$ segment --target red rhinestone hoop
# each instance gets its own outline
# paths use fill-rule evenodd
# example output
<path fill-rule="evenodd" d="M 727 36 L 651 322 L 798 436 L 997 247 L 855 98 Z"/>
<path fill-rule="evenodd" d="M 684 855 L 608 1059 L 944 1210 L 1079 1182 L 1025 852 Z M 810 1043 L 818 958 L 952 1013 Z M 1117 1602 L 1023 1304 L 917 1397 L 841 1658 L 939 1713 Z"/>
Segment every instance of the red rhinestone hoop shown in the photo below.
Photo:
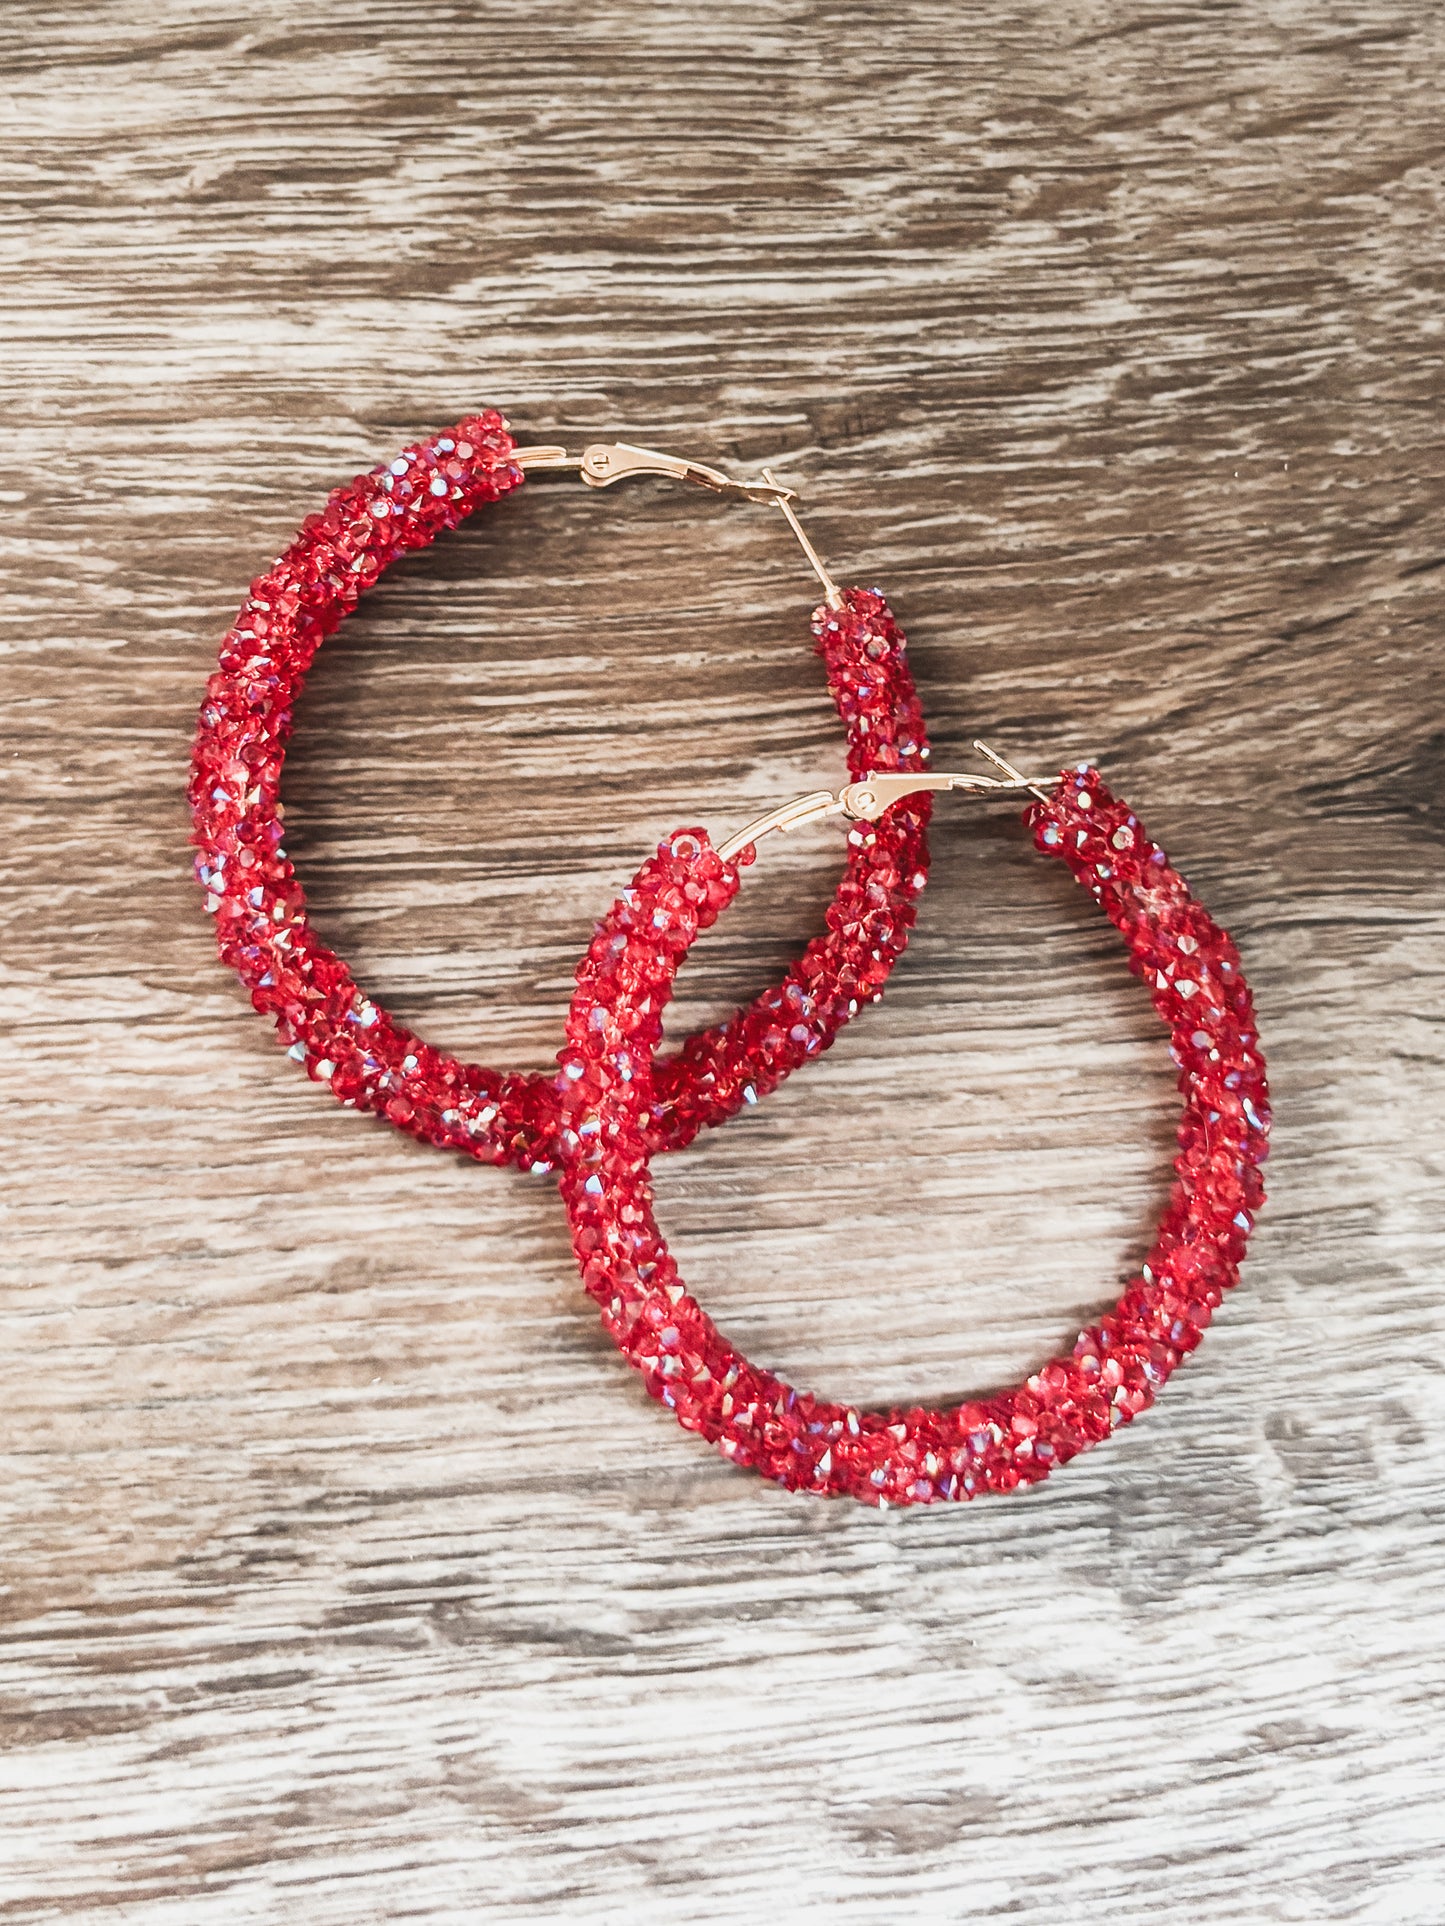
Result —
<path fill-rule="evenodd" d="M 222 648 L 199 715 L 190 789 L 199 878 L 216 921 L 218 947 L 296 1060 L 346 1106 L 379 1114 L 411 1135 L 483 1162 L 545 1169 L 554 1165 L 563 1094 L 555 1074 L 506 1074 L 460 1060 L 414 1036 L 360 989 L 344 961 L 320 941 L 307 920 L 304 892 L 283 846 L 280 782 L 294 704 L 319 645 L 391 564 L 522 485 L 527 467 L 576 466 L 596 486 L 630 473 L 665 473 L 781 507 L 829 593 L 812 617 L 812 631 L 846 735 L 849 772 L 923 770 L 929 757 L 923 718 L 906 660 L 906 641 L 881 593 L 832 585 L 791 511 L 792 493 L 771 478 L 737 483 L 713 469 L 613 443 L 588 449 L 578 463 L 557 448 L 517 449 L 499 412 L 486 410 L 336 490 L 272 567 L 255 581 Z M 915 795 L 895 808 L 865 844 L 852 845 L 823 933 L 810 943 L 783 980 L 729 1022 L 695 1035 L 652 1070 L 644 1136 L 650 1151 L 674 1149 L 773 1090 L 793 1069 L 825 1049 L 862 1003 L 875 999 L 905 945 L 927 869 L 928 795 Z"/>
<path fill-rule="evenodd" d="M 681 832 L 659 848 L 602 923 L 579 971 L 561 1064 L 567 1087 L 561 1181 L 585 1288 L 601 1308 L 603 1324 L 653 1396 L 731 1459 L 793 1490 L 854 1498 L 879 1507 L 962 1499 L 1037 1482 L 1147 1407 L 1184 1355 L 1197 1345 L 1225 1291 L 1234 1285 L 1262 1190 L 1270 1111 L 1251 997 L 1231 938 L 1217 927 L 1134 815 L 1089 768 L 1079 768 L 1025 813 L 1038 849 L 1062 859 L 1124 936 L 1130 963 L 1170 1031 L 1184 1102 L 1173 1193 L 1147 1259 L 1110 1314 L 1081 1333 L 1070 1355 L 1053 1360 L 1015 1389 L 950 1408 L 864 1411 L 798 1391 L 730 1346 L 685 1287 L 654 1218 L 648 1147 L 651 1063 L 675 973 L 699 931 L 713 921 L 738 890 L 738 869 L 697 830 Z"/>

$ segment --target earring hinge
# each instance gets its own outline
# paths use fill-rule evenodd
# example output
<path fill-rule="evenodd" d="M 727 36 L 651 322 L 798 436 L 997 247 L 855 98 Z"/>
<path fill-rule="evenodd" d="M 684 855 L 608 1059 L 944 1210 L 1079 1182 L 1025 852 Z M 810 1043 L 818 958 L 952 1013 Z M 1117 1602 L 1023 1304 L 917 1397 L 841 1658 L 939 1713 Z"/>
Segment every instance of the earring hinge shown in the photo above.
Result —
<path fill-rule="evenodd" d="M 982 797 L 1026 791 L 1046 801 L 1051 778 L 1023 776 L 982 744 L 974 745 L 1007 773 L 1002 777 L 968 774 L 917 773 L 872 774 L 835 792 L 816 791 L 759 818 L 718 846 L 717 854 L 727 862 L 765 835 L 840 815 L 852 821 L 876 821 L 897 802 L 920 791 L 954 791 Z"/>
<path fill-rule="evenodd" d="M 793 506 L 798 492 L 778 482 L 766 467 L 756 478 L 739 479 L 709 465 L 622 442 L 595 442 L 587 445 L 578 456 L 556 443 L 514 449 L 511 460 L 524 470 L 577 469 L 587 485 L 602 489 L 630 476 L 647 475 L 670 477 L 702 486 L 712 492 L 776 508 L 782 513 L 821 584 L 830 608 L 843 607 L 844 597 L 801 526 Z"/>
<path fill-rule="evenodd" d="M 716 493 L 738 496 L 770 507 L 797 500 L 797 493 L 768 476 L 741 480 L 709 465 L 622 442 L 599 442 L 588 444 L 578 456 L 558 444 L 515 449 L 512 459 L 525 470 L 576 468 L 587 485 L 600 488 L 635 475 L 665 476 L 694 483 Z"/>

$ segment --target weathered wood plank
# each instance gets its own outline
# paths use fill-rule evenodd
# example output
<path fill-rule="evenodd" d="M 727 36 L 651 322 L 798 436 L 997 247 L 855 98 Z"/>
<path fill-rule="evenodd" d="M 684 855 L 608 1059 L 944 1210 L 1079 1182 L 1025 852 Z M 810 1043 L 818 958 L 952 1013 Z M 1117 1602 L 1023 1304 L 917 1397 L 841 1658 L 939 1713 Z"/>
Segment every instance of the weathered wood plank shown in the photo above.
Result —
<path fill-rule="evenodd" d="M 855 6 L 218 5 L 60 2 L 0 18 L 6 113 L 4 263 L 4 958 L 13 1126 L 7 1137 L 0 1918 L 168 1922 L 740 1918 L 1438 1922 L 1445 1863 L 1439 1754 L 1444 925 L 1441 17 L 1403 0 Z M 1239 938 L 1258 989 L 1279 1104 L 1272 1198 L 1243 1287 L 1155 1413 L 1034 1496 L 953 1513 L 879 1518 L 791 1501 L 729 1470 L 647 1404 L 594 1325 L 547 1182 L 460 1166 L 341 1111 L 292 1071 L 215 961 L 188 874 L 181 786 L 199 684 L 240 589 L 329 485 L 423 429 L 491 401 L 532 434 L 607 428 L 719 460 L 775 461 L 804 488 L 809 527 L 842 578 L 884 584 L 906 624 L 941 763 L 983 733 L 1033 758 L 1097 755 Z M 288 806 L 319 923 L 410 1022 L 492 1061 L 545 1064 L 590 923 L 651 838 L 689 819 L 723 827 L 840 769 L 838 735 L 806 646 L 807 576 L 767 515 L 649 486 L 605 498 L 542 482 L 391 579 L 322 653 L 291 757 Z M 750 1348 L 819 1387 L 868 1398 L 953 1392 L 1022 1370 L 1109 1296 L 1163 1198 L 1173 1094 L 1153 1021 L 1088 908 L 1003 819 L 942 812 L 923 923 L 884 1003 L 768 1105 L 658 1170 L 665 1216 L 698 1293 Z M 688 970 L 679 1027 L 749 995 L 816 925 L 839 851 L 824 831 L 774 852 Z"/>

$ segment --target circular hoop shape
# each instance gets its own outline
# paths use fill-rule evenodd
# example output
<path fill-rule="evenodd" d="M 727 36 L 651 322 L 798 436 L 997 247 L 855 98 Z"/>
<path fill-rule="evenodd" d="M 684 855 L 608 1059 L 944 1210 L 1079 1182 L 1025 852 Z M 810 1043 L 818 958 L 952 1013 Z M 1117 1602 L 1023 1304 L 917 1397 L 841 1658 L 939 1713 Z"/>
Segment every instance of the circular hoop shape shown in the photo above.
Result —
<path fill-rule="evenodd" d="M 319 645 L 391 563 L 521 486 L 525 478 L 501 414 L 481 412 L 336 490 L 274 565 L 255 581 L 222 648 L 199 715 L 190 786 L 197 873 L 216 923 L 219 954 L 238 972 L 258 1011 L 271 1016 L 289 1053 L 346 1106 L 376 1113 L 418 1138 L 488 1163 L 547 1169 L 557 1161 L 562 1089 L 556 1074 L 507 1074 L 457 1059 L 409 1032 L 357 986 L 345 962 L 319 940 L 307 920 L 304 894 L 284 847 L 280 784 L 293 707 Z M 793 1069 L 825 1049 L 862 1003 L 875 999 L 906 942 L 927 870 L 930 798 L 923 794 L 895 807 L 865 843 L 853 844 L 822 934 L 809 944 L 782 982 L 726 1023 L 695 1035 L 654 1069 L 646 1134 L 649 1150 L 676 1149 L 774 1089 Z M 849 589 L 838 607 L 818 606 L 811 627 L 846 734 L 850 775 L 926 768 L 928 746 L 902 634 L 881 592 Z"/>
<path fill-rule="evenodd" d="M 561 1182 L 585 1287 L 601 1309 L 603 1323 L 652 1394 L 732 1460 L 794 1490 L 849 1496 L 879 1507 L 961 1499 L 1035 1482 L 1145 1409 L 1183 1356 L 1194 1348 L 1237 1272 L 1263 1191 L 1270 1111 L 1251 998 L 1232 939 L 1217 927 L 1134 815 L 1089 768 L 1079 768 L 1025 814 L 1039 850 L 1060 857 L 1123 933 L 1130 958 L 1170 1033 L 1184 1099 L 1173 1193 L 1147 1259 L 1110 1314 L 1081 1333 L 1070 1355 L 1053 1360 L 1015 1389 L 950 1408 L 864 1411 L 798 1391 L 729 1345 L 683 1284 L 655 1220 L 647 1149 L 650 1061 L 677 968 L 697 935 L 735 895 L 740 878 L 695 829 L 665 842 L 603 922 L 579 970 L 561 1065 L 568 1085 Z"/>

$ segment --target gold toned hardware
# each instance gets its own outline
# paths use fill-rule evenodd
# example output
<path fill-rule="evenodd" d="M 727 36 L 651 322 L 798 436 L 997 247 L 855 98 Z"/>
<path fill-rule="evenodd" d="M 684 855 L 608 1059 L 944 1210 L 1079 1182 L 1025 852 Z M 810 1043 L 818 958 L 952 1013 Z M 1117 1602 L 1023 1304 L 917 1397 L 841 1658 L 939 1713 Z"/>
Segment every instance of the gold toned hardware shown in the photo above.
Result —
<path fill-rule="evenodd" d="M 578 458 L 569 455 L 565 447 L 558 445 L 541 445 L 514 449 L 512 460 L 525 470 L 563 468 L 577 465 Z"/>
<path fill-rule="evenodd" d="M 1034 780 L 1023 777 L 1015 767 L 991 749 L 988 745 L 977 739 L 973 739 L 972 746 L 1006 775 L 1014 785 L 1027 789 L 1041 801 L 1048 801 L 1047 789 L 1037 785 Z"/>
<path fill-rule="evenodd" d="M 515 449 L 512 459 L 524 469 L 576 468 L 587 485 L 600 488 L 635 475 L 663 476 L 692 482 L 719 494 L 734 495 L 768 506 L 782 506 L 796 499 L 796 492 L 779 483 L 767 470 L 761 478 L 740 480 L 706 464 L 621 442 L 588 444 L 577 457 L 558 444 Z"/>
<path fill-rule="evenodd" d="M 583 452 L 580 463 L 582 479 L 590 485 L 603 488 L 633 474 L 660 475 L 692 482 L 717 493 L 738 495 L 763 505 L 782 505 L 795 499 L 795 492 L 777 483 L 771 476 L 755 480 L 737 480 L 708 465 L 620 442 L 590 444 Z"/>
<path fill-rule="evenodd" d="M 580 456 L 570 454 L 564 446 L 552 444 L 515 448 L 511 459 L 525 471 L 576 468 L 587 485 L 602 489 L 630 476 L 643 475 L 663 476 L 691 482 L 713 492 L 779 508 L 822 586 L 829 607 L 843 607 L 843 596 L 803 529 L 792 505 L 798 498 L 796 492 L 778 481 L 769 468 L 764 468 L 758 478 L 737 479 L 712 466 L 623 442 L 599 442 L 586 445 Z"/>
<path fill-rule="evenodd" d="M 746 847 L 774 831 L 784 832 L 807 823 L 845 813 L 846 807 L 841 795 L 826 791 L 817 791 L 800 798 L 757 819 L 718 847 L 718 853 L 725 861 L 730 860 Z"/>
<path fill-rule="evenodd" d="M 786 519 L 813 570 L 823 587 L 828 605 L 836 610 L 844 605 L 842 592 L 833 580 L 804 531 L 791 504 L 796 498 L 792 491 L 778 495 L 776 504 Z M 771 469 L 764 467 L 761 472 L 763 479 L 770 484 L 775 484 Z"/>
<path fill-rule="evenodd" d="M 876 821 L 899 800 L 921 791 L 952 791 L 978 796 L 1008 795 L 1025 790 L 1047 801 L 1049 778 L 1025 777 L 981 743 L 974 744 L 981 752 L 1007 774 L 1008 780 L 981 774 L 901 773 L 873 774 L 845 786 L 838 792 L 816 791 L 757 819 L 718 846 L 717 854 L 727 862 L 764 836 L 839 814 L 852 821 Z"/>

